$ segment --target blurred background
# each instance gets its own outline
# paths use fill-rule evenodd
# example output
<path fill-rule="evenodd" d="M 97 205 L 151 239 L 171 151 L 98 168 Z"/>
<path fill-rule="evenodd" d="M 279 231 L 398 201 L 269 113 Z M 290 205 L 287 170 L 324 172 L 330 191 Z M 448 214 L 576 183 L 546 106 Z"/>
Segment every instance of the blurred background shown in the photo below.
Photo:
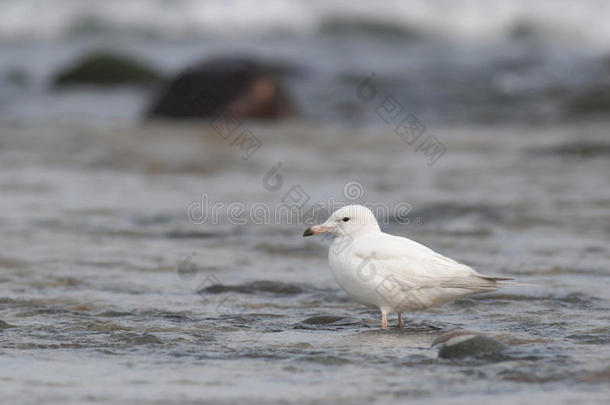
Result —
<path fill-rule="evenodd" d="M 6 402 L 97 403 L 347 403 L 403 401 L 470 403 L 483 400 L 526 403 L 606 403 L 609 392 L 610 183 L 610 3 L 605 1 L 495 0 L 322 1 L 118 0 L 1 0 L 0 5 L 0 303 L 0 388 Z M 486 274 L 514 278 L 533 285 L 464 299 L 430 311 L 408 314 L 405 329 L 378 330 L 378 313 L 350 301 L 331 279 L 327 262 L 328 240 L 301 239 L 303 230 L 333 210 L 330 202 L 383 205 L 377 213 L 383 230 L 415 239 Z M 433 339 L 454 328 L 472 329 L 505 343 L 506 352 L 485 358 L 475 351 L 466 359 L 440 359 Z M 302 215 L 294 217 L 275 216 L 281 204 L 290 204 Z"/>
<path fill-rule="evenodd" d="M 36 121 L 61 120 L 138 122 L 153 97 L 155 86 L 190 66 L 216 56 L 238 56 L 268 62 L 281 74 L 302 118 L 363 124 L 373 118 L 354 98 L 354 84 L 375 71 L 382 85 L 427 123 L 538 123 L 571 120 L 586 115 L 607 113 L 610 103 L 609 88 L 610 62 L 608 52 L 610 33 L 607 23 L 608 5 L 603 1 L 564 2 L 544 1 L 436 1 L 332 2 L 272 1 L 255 4 L 245 1 L 160 1 L 100 2 L 55 0 L 44 1 L 4 1 L 0 4 L 2 93 L 1 118 L 12 121 Z M 100 75 L 113 75 L 112 65 L 94 75 L 62 81 L 63 74 L 101 54 L 111 53 L 119 59 L 114 70 L 133 60 L 140 69 L 123 79 L 104 81 Z"/>

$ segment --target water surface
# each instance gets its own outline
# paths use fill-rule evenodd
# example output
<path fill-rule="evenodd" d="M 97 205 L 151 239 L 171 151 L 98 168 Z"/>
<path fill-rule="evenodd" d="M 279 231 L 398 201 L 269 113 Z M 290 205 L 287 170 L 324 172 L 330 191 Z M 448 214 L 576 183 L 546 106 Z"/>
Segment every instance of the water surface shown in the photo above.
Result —
<path fill-rule="evenodd" d="M 436 127 L 434 132 L 447 151 L 433 166 L 422 152 L 404 143 L 390 128 L 369 129 L 288 121 L 276 126 L 244 123 L 263 143 L 249 159 L 203 123 L 182 126 L 159 124 L 120 127 L 84 125 L 3 125 L 0 146 L 0 231 L 3 235 L 0 258 L 0 380 L 5 402 L 87 403 L 134 402 L 185 403 L 350 403 L 403 401 L 472 403 L 488 399 L 507 403 L 572 402 L 602 402 L 609 397 L 609 274 L 610 161 L 608 155 L 565 146 L 586 141 L 608 143 L 607 123 L 534 127 Z M 383 230 L 413 238 L 484 273 L 515 278 L 534 287 L 511 287 L 496 293 L 476 296 L 423 312 L 406 314 L 406 328 L 380 331 L 378 313 L 350 301 L 332 281 L 326 258 L 328 241 L 300 237 L 306 224 L 246 219 L 245 225 L 223 216 L 193 224 L 187 209 L 205 194 L 210 204 L 239 202 L 248 208 L 259 202 L 273 208 L 297 185 L 309 195 L 306 207 L 331 198 L 338 202 L 411 204 L 406 218 L 381 218 Z M 510 349 L 502 359 L 441 360 L 430 342 L 443 333 L 458 326 L 506 341 Z M 264 177 L 278 162 L 282 183 L 270 188 Z M 343 187 L 352 180 L 361 185 L 360 194 L 346 198 Z"/>

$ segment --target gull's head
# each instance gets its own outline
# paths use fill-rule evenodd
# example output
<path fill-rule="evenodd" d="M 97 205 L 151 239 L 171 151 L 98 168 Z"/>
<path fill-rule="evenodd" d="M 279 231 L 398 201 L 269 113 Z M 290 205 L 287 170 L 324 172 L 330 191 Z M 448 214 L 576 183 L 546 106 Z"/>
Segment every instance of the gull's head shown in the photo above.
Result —
<path fill-rule="evenodd" d="M 324 223 L 310 227 L 304 232 L 303 236 L 309 236 L 324 233 L 329 233 L 335 236 L 350 235 L 352 237 L 359 234 L 381 232 L 376 219 L 371 210 L 361 205 L 349 205 L 341 208 L 334 212 Z"/>

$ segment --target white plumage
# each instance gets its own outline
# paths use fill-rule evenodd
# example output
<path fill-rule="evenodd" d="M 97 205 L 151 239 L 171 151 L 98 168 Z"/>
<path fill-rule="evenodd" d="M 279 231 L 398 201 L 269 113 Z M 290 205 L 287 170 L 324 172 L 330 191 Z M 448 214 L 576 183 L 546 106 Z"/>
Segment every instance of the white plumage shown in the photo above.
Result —
<path fill-rule="evenodd" d="M 402 311 L 423 309 L 474 294 L 497 290 L 507 278 L 490 277 L 479 274 L 473 269 L 435 252 L 428 247 L 406 238 L 392 235 L 382 232 L 372 212 L 364 206 L 354 205 L 341 208 L 335 212 L 322 224 L 311 227 L 305 231 L 304 236 L 330 232 L 334 238 L 329 250 L 329 262 L 334 279 L 352 298 L 361 303 L 378 307 L 382 315 L 382 327 L 387 327 L 387 314 L 397 312 L 400 326 L 402 326 Z"/>

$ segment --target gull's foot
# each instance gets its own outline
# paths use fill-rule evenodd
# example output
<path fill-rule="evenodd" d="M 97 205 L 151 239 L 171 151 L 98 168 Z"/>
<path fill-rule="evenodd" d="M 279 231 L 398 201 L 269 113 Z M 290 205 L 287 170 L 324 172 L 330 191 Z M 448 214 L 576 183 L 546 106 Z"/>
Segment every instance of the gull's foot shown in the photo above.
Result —
<path fill-rule="evenodd" d="M 386 313 L 382 313 L 381 326 L 384 329 L 388 328 L 387 314 Z"/>
<path fill-rule="evenodd" d="M 403 323 L 402 314 L 400 313 L 398 313 L 398 328 L 402 328 L 403 327 Z"/>

